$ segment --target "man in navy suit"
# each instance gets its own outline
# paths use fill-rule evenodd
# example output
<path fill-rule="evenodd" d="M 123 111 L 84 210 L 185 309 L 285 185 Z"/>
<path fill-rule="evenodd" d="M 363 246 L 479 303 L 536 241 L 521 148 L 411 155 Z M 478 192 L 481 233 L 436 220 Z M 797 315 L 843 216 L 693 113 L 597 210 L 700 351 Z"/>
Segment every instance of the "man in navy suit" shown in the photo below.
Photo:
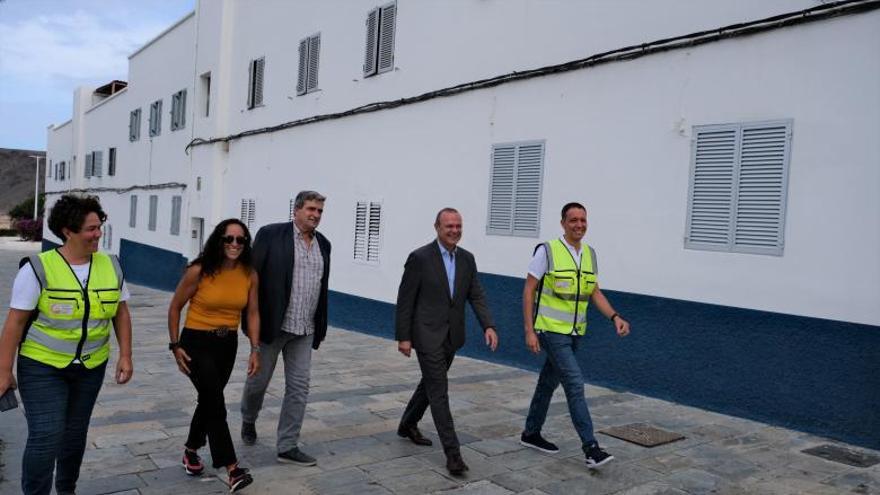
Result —
<path fill-rule="evenodd" d="M 444 208 L 437 214 L 434 225 L 438 238 L 409 254 L 399 289 L 396 310 L 396 338 L 399 352 L 408 357 L 415 348 L 422 374 L 422 378 L 406 408 L 397 433 L 419 445 L 431 445 L 431 441 L 421 435 L 417 426 L 429 405 L 447 460 L 447 468 L 452 475 L 460 475 L 468 469 L 462 458 L 449 406 L 447 373 L 457 350 L 465 343 L 465 302 L 469 301 L 484 331 L 485 342 L 494 352 L 499 342 L 484 293 L 477 276 L 477 269 L 473 254 L 457 246 L 461 238 L 463 217 L 454 208 Z"/>

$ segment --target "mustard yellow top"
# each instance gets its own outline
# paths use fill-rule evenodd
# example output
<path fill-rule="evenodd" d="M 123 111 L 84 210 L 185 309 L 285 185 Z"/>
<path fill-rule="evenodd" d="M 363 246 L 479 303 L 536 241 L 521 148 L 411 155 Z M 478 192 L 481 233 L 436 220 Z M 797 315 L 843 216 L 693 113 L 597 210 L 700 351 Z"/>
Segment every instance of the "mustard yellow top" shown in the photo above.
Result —
<path fill-rule="evenodd" d="M 241 312 L 247 304 L 250 285 L 250 277 L 246 270 L 240 266 L 233 269 L 222 269 L 213 276 L 202 277 L 195 293 L 190 301 L 185 323 L 186 328 L 201 330 L 209 330 L 224 327 L 238 329 L 240 322 Z"/>

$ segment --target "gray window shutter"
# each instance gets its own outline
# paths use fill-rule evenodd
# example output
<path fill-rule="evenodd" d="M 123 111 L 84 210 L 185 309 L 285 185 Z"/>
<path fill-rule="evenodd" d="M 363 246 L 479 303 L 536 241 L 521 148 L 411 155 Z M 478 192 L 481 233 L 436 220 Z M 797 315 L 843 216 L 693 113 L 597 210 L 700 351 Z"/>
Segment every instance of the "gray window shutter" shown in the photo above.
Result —
<path fill-rule="evenodd" d="M 308 65 L 308 61 L 309 57 L 308 53 L 309 49 L 309 39 L 307 38 L 300 41 L 299 46 L 299 67 L 297 85 L 297 94 L 300 95 L 307 93 Z"/>
<path fill-rule="evenodd" d="M 84 171 L 85 169 L 84 176 L 86 178 L 90 178 L 92 174 L 92 166 L 93 160 L 92 153 L 87 153 L 85 156 L 85 164 Z"/>
<path fill-rule="evenodd" d="M 185 90 L 181 90 L 179 99 L 178 120 L 178 129 L 182 129 L 185 128 L 186 118 L 186 103 L 187 91 Z"/>
<path fill-rule="evenodd" d="M 255 222 L 255 199 L 242 199 L 241 203 L 240 219 L 250 230 Z"/>
<path fill-rule="evenodd" d="M 291 222 L 294 218 L 295 204 L 295 199 L 290 199 L 289 202 L 289 219 Z"/>
<path fill-rule="evenodd" d="M 149 207 L 148 226 L 148 230 L 152 231 L 156 231 L 157 221 L 158 199 L 158 195 L 149 195 Z"/>
<path fill-rule="evenodd" d="M 172 131 L 177 130 L 177 119 L 179 107 L 179 93 L 172 94 L 172 106 L 170 114 L 171 115 L 170 128 Z"/>
<path fill-rule="evenodd" d="M 379 31 L 379 18 L 380 8 L 375 8 L 368 13 L 366 21 L 366 36 L 365 59 L 363 69 L 365 77 L 376 74 L 377 68 L 377 43 Z"/>
<path fill-rule="evenodd" d="M 320 33 L 309 38 L 308 76 L 307 81 L 307 91 L 311 91 L 318 88 L 318 78 L 319 70 L 320 48 L 321 40 Z"/>
<path fill-rule="evenodd" d="M 518 146 L 517 155 L 516 183 L 514 198 L 513 234 L 537 237 L 539 232 L 539 218 L 542 184 L 544 143 L 532 143 Z"/>
<path fill-rule="evenodd" d="M 742 125 L 741 136 L 734 235 L 733 237 L 734 251 L 781 255 L 784 247 L 784 224 L 787 187 L 787 178 L 790 149 L 791 122 L 778 122 L 769 124 Z"/>
<path fill-rule="evenodd" d="M 135 131 L 136 119 L 136 111 L 131 111 L 130 115 L 129 130 L 129 140 L 133 142 L 137 139 Z"/>
<path fill-rule="evenodd" d="M 66 162 L 62 162 L 61 167 L 61 174 L 60 178 L 62 181 L 66 179 Z"/>
<path fill-rule="evenodd" d="M 254 87 L 255 61 L 256 60 L 252 60 L 248 65 L 248 81 L 247 104 L 247 108 L 251 110 L 254 106 L 254 101 L 253 97 Z"/>
<path fill-rule="evenodd" d="M 94 151 L 94 157 L 92 163 L 93 167 L 93 171 L 92 173 L 94 176 L 101 177 L 103 173 L 102 166 L 102 159 L 103 155 L 102 151 Z"/>
<path fill-rule="evenodd" d="M 393 69 L 394 63 L 393 57 L 394 55 L 394 42 L 396 15 L 396 4 L 393 3 L 386 6 L 381 9 L 378 49 L 378 65 L 377 72 L 382 73 Z"/>
<path fill-rule="evenodd" d="M 137 202 L 138 198 L 135 194 L 130 197 L 130 210 L 129 227 L 134 228 L 136 227 L 137 213 Z"/>
<path fill-rule="evenodd" d="M 366 260 L 370 262 L 378 262 L 379 260 L 381 225 L 381 203 L 375 202 L 370 202 L 370 210 L 368 230 L 368 242 L 367 247 Z"/>
<path fill-rule="evenodd" d="M 253 101 L 255 107 L 263 104 L 263 91 L 264 71 L 265 59 L 261 58 L 255 61 L 254 82 L 254 92 Z"/>
<path fill-rule="evenodd" d="M 367 254 L 367 216 L 368 202 L 357 202 L 355 216 L 354 243 L 354 247 L 353 256 L 355 260 L 365 261 Z"/>
<path fill-rule="evenodd" d="M 512 145 L 494 146 L 492 156 L 492 169 L 490 181 L 489 214 L 487 233 L 492 234 L 510 234 L 513 226 L 513 206 L 516 157 L 516 147 Z"/>
<path fill-rule="evenodd" d="M 689 208 L 686 230 L 686 247 L 713 250 L 727 250 L 730 246 L 734 200 L 734 187 L 739 131 L 738 126 L 703 126 L 695 128 L 692 155 L 691 183 L 689 190 Z"/>
<path fill-rule="evenodd" d="M 112 225 L 108 224 L 104 226 L 104 236 L 106 240 L 106 245 L 105 249 L 109 250 L 112 249 Z"/>
<path fill-rule="evenodd" d="M 181 213 L 182 197 L 178 195 L 172 197 L 171 221 L 170 226 L 170 235 L 179 235 L 180 231 L 180 219 Z"/>
<path fill-rule="evenodd" d="M 116 148 L 109 148 L 108 153 L 108 176 L 115 176 L 116 172 Z"/>

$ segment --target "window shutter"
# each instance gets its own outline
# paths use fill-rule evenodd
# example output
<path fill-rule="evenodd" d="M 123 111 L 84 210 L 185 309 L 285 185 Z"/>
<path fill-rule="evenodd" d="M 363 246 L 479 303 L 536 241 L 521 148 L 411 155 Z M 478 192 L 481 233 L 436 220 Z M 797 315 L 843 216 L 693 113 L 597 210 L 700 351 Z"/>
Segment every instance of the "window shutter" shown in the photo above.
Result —
<path fill-rule="evenodd" d="M 172 196 L 172 203 L 171 215 L 170 234 L 173 235 L 179 235 L 180 231 L 180 226 L 181 206 L 182 200 L 181 196 Z"/>
<path fill-rule="evenodd" d="M 391 4 L 386 6 L 381 9 L 378 49 L 378 64 L 377 73 L 385 72 L 393 69 L 394 42 L 396 13 L 396 4 Z"/>
<path fill-rule="evenodd" d="M 130 212 L 129 227 L 134 228 L 136 227 L 137 211 L 137 202 L 138 198 L 135 194 L 130 197 Z"/>
<path fill-rule="evenodd" d="M 85 156 L 84 178 L 90 178 L 92 174 L 92 168 L 93 158 L 92 153 L 88 153 Z"/>
<path fill-rule="evenodd" d="M 106 243 L 105 248 L 105 249 L 109 250 L 112 249 L 112 225 L 108 224 L 104 226 L 104 235 Z"/>
<path fill-rule="evenodd" d="M 297 85 L 297 94 L 300 95 L 307 93 L 308 65 L 309 67 L 308 61 L 309 57 L 308 53 L 309 49 L 309 39 L 307 38 L 300 41 L 299 46 L 299 67 Z"/>
<path fill-rule="evenodd" d="M 252 229 L 252 228 L 255 223 L 255 200 L 251 199 L 248 204 L 248 212 L 247 223 L 248 229 Z"/>
<path fill-rule="evenodd" d="M 149 195 L 149 201 L 148 230 L 152 231 L 156 231 L 157 221 L 158 199 L 158 195 Z"/>
<path fill-rule="evenodd" d="M 185 128 L 186 116 L 186 103 L 187 91 L 185 90 L 181 90 L 179 98 L 178 121 L 178 129 L 182 129 Z"/>
<path fill-rule="evenodd" d="M 108 153 L 108 176 L 115 176 L 116 170 L 116 148 L 109 148 Z"/>
<path fill-rule="evenodd" d="M 367 202 L 357 202 L 355 216 L 354 247 L 353 256 L 355 260 L 365 261 L 367 254 Z"/>
<path fill-rule="evenodd" d="M 740 166 L 738 176 L 737 197 L 733 243 L 737 251 L 746 252 L 759 252 L 781 255 L 783 247 L 783 233 L 787 186 L 787 166 L 789 157 L 790 127 L 784 122 L 776 125 L 744 125 L 741 132 Z"/>
<path fill-rule="evenodd" d="M 248 200 L 246 199 L 242 199 L 241 202 L 240 212 L 240 216 L 239 218 L 242 222 L 246 224 L 247 222 L 247 213 L 248 209 L 247 205 Z"/>
<path fill-rule="evenodd" d="M 290 199 L 289 202 L 289 221 L 293 221 L 294 217 L 295 205 L 295 199 Z"/>
<path fill-rule="evenodd" d="M 172 94 L 172 106 L 170 114 L 171 116 L 170 128 L 172 131 L 177 130 L 177 118 L 179 106 L 179 93 Z"/>
<path fill-rule="evenodd" d="M 370 205 L 370 212 L 368 230 L 368 242 L 367 247 L 366 260 L 370 262 L 378 262 L 379 260 L 380 239 L 381 227 L 381 203 L 373 202 Z"/>
<path fill-rule="evenodd" d="M 265 59 L 261 58 L 255 61 L 254 80 L 254 91 L 253 102 L 254 106 L 262 105 L 263 99 L 263 91 L 264 71 Z"/>
<path fill-rule="evenodd" d="M 130 115 L 129 130 L 129 140 L 133 142 L 137 139 L 135 131 L 136 115 L 136 111 L 131 111 Z"/>
<path fill-rule="evenodd" d="M 711 126 L 703 130 L 696 130 L 695 135 L 689 204 L 690 208 L 687 224 L 687 245 L 707 249 L 727 249 L 730 244 L 732 220 L 735 165 L 737 161 L 737 143 L 740 132 L 736 126 Z"/>
<path fill-rule="evenodd" d="M 254 85 L 255 65 L 256 61 L 252 60 L 248 65 L 248 81 L 247 104 L 247 108 L 250 109 L 254 108 L 254 100 L 253 96 L 254 90 Z"/>
<path fill-rule="evenodd" d="M 516 146 L 494 146 L 492 156 L 492 172 L 490 182 L 489 215 L 487 233 L 508 234 L 512 231 L 513 200 L 515 172 L 515 160 Z"/>
<path fill-rule="evenodd" d="M 101 177 L 103 173 L 102 166 L 102 155 L 103 155 L 102 151 L 95 151 L 93 161 L 93 176 Z"/>
<path fill-rule="evenodd" d="M 160 136 L 161 131 L 162 113 L 162 109 L 163 105 L 162 100 L 156 102 L 157 107 L 156 118 L 156 127 L 155 134 Z"/>
<path fill-rule="evenodd" d="M 365 77 L 376 74 L 377 68 L 377 43 L 379 28 L 379 8 L 375 8 L 369 12 L 366 21 L 366 36 L 365 59 L 363 69 Z"/>
<path fill-rule="evenodd" d="M 543 143 L 536 143 L 518 146 L 514 203 L 513 235 L 538 236 L 539 216 L 541 194 L 543 154 L 544 148 Z"/>
<path fill-rule="evenodd" d="M 318 80 L 319 68 L 320 50 L 321 38 L 319 33 L 309 39 L 308 75 L 306 91 L 314 90 L 318 88 Z"/>

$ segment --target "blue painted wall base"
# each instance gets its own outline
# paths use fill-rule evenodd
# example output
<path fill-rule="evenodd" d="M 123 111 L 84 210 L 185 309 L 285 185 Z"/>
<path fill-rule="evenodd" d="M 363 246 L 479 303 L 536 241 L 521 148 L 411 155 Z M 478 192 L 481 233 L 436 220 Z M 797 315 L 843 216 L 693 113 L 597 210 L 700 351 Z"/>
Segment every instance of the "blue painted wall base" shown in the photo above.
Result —
<path fill-rule="evenodd" d="M 126 279 L 132 283 L 163 290 L 173 291 L 183 274 L 188 260 L 178 253 L 122 238 L 120 242 L 120 260 Z"/>
<path fill-rule="evenodd" d="M 634 328 L 628 338 L 618 338 L 612 325 L 594 309 L 589 310 L 586 345 L 581 346 L 578 358 L 588 382 L 816 434 L 875 449 L 880 448 L 880 327 L 750 310 L 605 290 L 615 309 L 628 318 Z M 460 353 L 468 356 L 537 371 L 545 358 L 531 354 L 524 346 L 521 306 L 523 279 L 480 273 L 499 331 L 501 345 L 495 354 L 486 349 L 476 318 L 470 313 L 467 343 Z M 330 320 L 332 325 L 394 339 L 394 305 L 333 291 L 330 298 Z"/>

